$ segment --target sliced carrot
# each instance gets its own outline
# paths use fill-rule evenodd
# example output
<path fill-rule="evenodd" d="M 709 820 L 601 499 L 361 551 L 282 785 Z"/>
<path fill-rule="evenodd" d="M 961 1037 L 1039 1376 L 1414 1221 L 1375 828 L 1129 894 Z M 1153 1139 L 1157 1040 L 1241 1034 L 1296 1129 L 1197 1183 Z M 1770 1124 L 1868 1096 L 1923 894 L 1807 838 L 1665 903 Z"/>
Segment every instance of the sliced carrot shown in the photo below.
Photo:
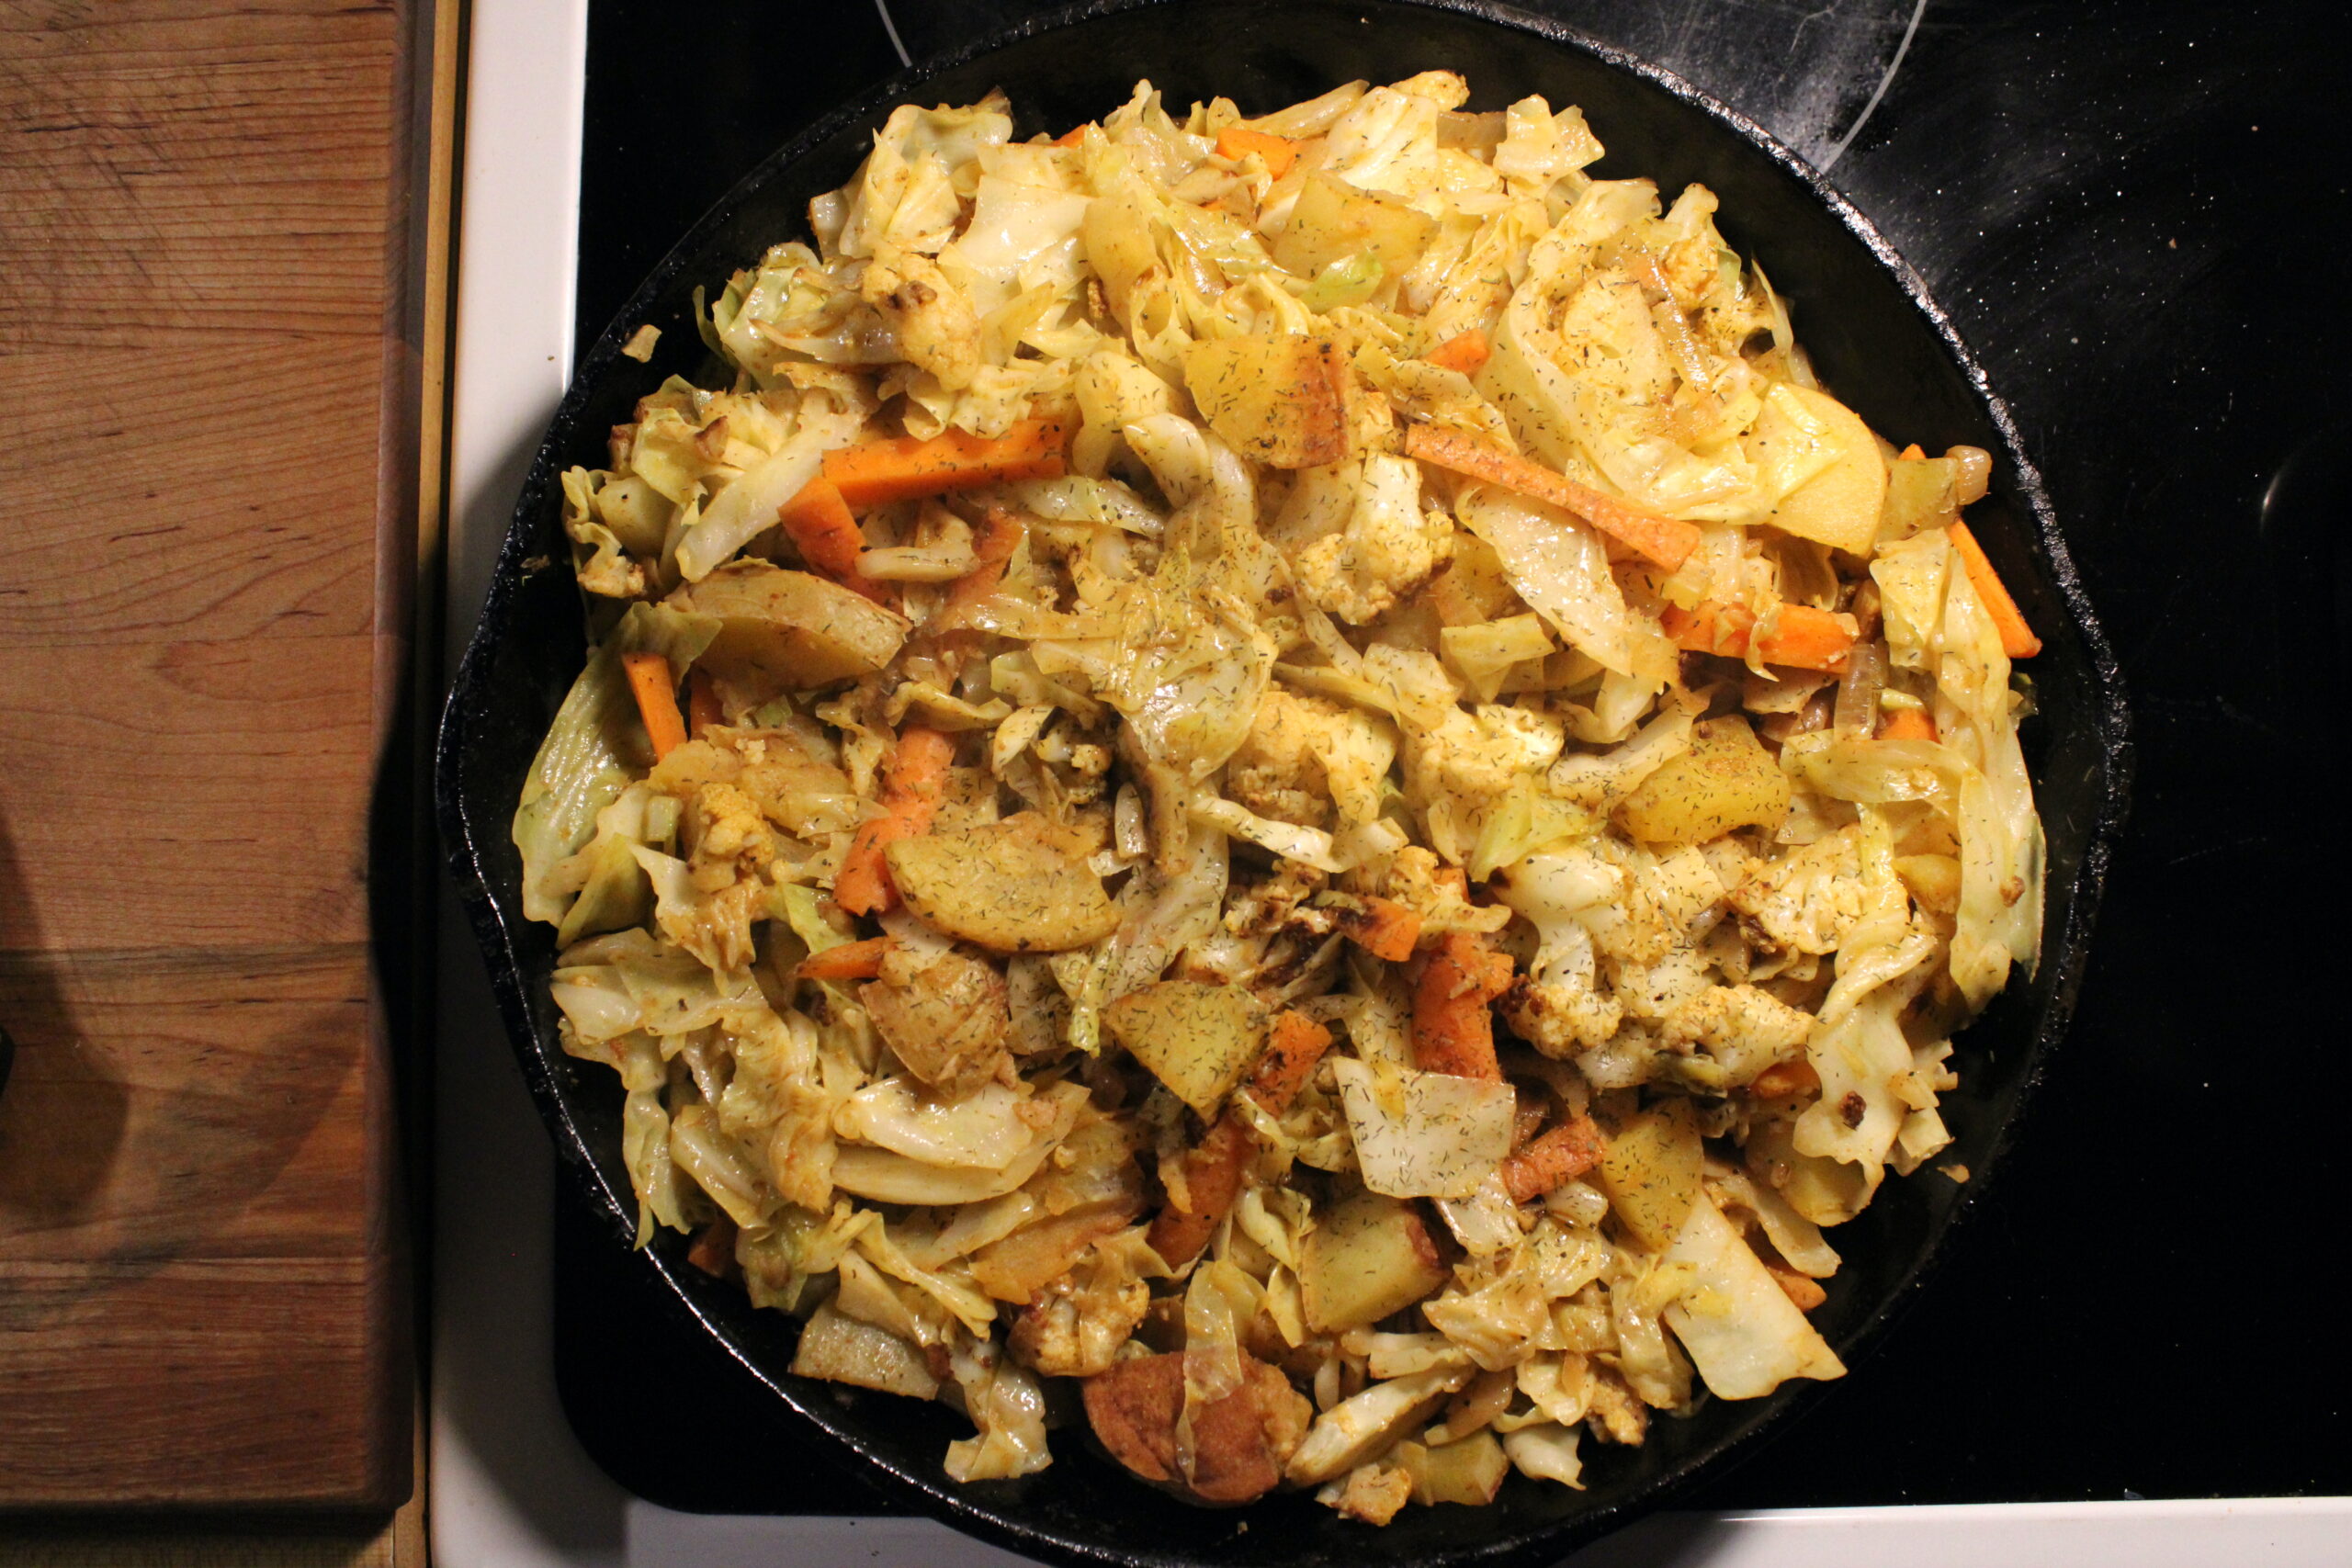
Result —
<path fill-rule="evenodd" d="M 855 574 L 865 541 L 861 529 L 838 488 L 821 476 L 812 479 L 780 509 L 778 521 L 809 566 L 838 578 Z"/>
<path fill-rule="evenodd" d="M 1069 148 L 1077 146 L 1081 142 L 1085 132 L 1092 122 L 1089 122 L 1074 128 L 1053 141 L 1051 145 L 1061 148 Z"/>
<path fill-rule="evenodd" d="M 676 701 L 674 683 L 667 659 L 658 652 L 625 653 L 622 658 L 625 672 L 658 761 L 687 739 L 686 726 Z"/>
<path fill-rule="evenodd" d="M 932 438 L 897 437 L 869 442 L 831 452 L 823 460 L 822 474 L 852 509 L 1021 479 L 1059 477 L 1064 471 L 1067 434 L 1058 423 L 1035 419 L 1018 423 L 1001 437 L 982 438 L 953 427 Z"/>
<path fill-rule="evenodd" d="M 1548 1130 L 1506 1158 L 1499 1170 L 1513 1202 L 1524 1202 L 1551 1192 L 1597 1166 L 1605 1151 L 1605 1139 L 1590 1116 L 1578 1115 Z"/>
<path fill-rule="evenodd" d="M 1237 125 L 1227 128 L 1219 133 L 1216 141 L 1216 150 L 1219 156 L 1237 161 L 1253 151 L 1261 157 L 1269 173 L 1278 179 L 1289 172 L 1298 155 L 1298 144 L 1290 139 Z"/>
<path fill-rule="evenodd" d="M 1427 362 L 1468 376 L 1475 376 L 1490 356 L 1490 345 L 1485 331 L 1474 327 L 1453 336 L 1431 349 L 1421 357 Z"/>
<path fill-rule="evenodd" d="M 802 960 L 794 972 L 797 978 L 819 980 L 872 979 L 879 973 L 883 961 L 894 945 L 893 939 L 887 936 L 837 945 L 814 953 Z"/>
<path fill-rule="evenodd" d="M 722 1213 L 707 1224 L 696 1236 L 687 1254 L 687 1261 L 697 1269 L 716 1278 L 729 1278 L 736 1269 L 737 1227 L 732 1219 Z"/>
<path fill-rule="evenodd" d="M 1470 477 L 1494 483 L 1575 513 L 1670 572 L 1679 569 L 1702 538 L 1700 527 L 1577 482 L 1557 472 L 1463 432 L 1419 423 L 1407 429 L 1407 455 Z"/>
<path fill-rule="evenodd" d="M 1905 446 L 1898 455 L 1898 460 L 1910 461 L 1923 460 L 1925 457 L 1924 450 L 1915 442 Z"/>
<path fill-rule="evenodd" d="M 1416 1064 L 1424 1070 L 1498 1081 L 1501 1074 L 1493 1042 L 1490 1003 L 1510 987 L 1513 966 L 1509 955 L 1490 950 L 1476 932 L 1449 931 L 1428 959 L 1415 991 L 1411 1028 Z"/>
<path fill-rule="evenodd" d="M 1337 930 L 1374 956 L 1397 963 L 1410 957 L 1419 941 L 1423 920 L 1419 912 L 1402 904 L 1383 897 L 1369 896 L 1361 898 L 1362 909 L 1341 908 L 1335 911 Z"/>
<path fill-rule="evenodd" d="M 1766 663 L 1841 672 L 1856 635 L 1846 617 L 1805 605 L 1785 603 L 1781 605 L 1772 628 L 1761 637 L 1758 651 Z M 1664 631 L 1684 650 L 1745 659 L 1758 617 L 1747 607 L 1707 600 L 1690 611 L 1668 605 L 1660 617 Z"/>
<path fill-rule="evenodd" d="M 1939 739 L 1937 728 L 1932 718 L 1924 711 L 1914 709 L 1902 709 L 1886 714 L 1879 728 L 1878 738 L 1887 739 L 1934 741 Z"/>
<path fill-rule="evenodd" d="M 1750 1085 L 1751 1095 L 1761 1100 L 1781 1100 L 1820 1089 L 1820 1078 L 1807 1060 L 1796 1059 L 1773 1064 L 1759 1072 Z"/>
<path fill-rule="evenodd" d="M 1332 1042 L 1329 1029 L 1301 1012 L 1287 1010 L 1275 1018 L 1270 1031 L 1268 1045 L 1253 1067 L 1244 1091 L 1269 1113 L 1280 1115 L 1289 1105 Z"/>
<path fill-rule="evenodd" d="M 1952 544 L 1961 558 L 1970 581 L 1995 621 L 2005 654 L 2013 659 L 2029 658 L 2040 653 L 2042 644 L 2031 630 L 1981 547 L 1964 523 L 1954 522 L 1948 530 Z"/>
<path fill-rule="evenodd" d="M 1214 1123 L 1200 1143 L 1185 1153 L 1182 1165 L 1186 1207 L 1179 1208 L 1171 1197 L 1155 1217 L 1146 1240 L 1170 1268 L 1180 1268 L 1198 1255 L 1238 1198 L 1248 1162 L 1255 1148 L 1255 1140 L 1247 1121 L 1228 1111 Z"/>
<path fill-rule="evenodd" d="M 860 824 L 835 879 L 833 896 L 836 905 L 853 915 L 875 914 L 896 908 L 899 900 L 883 856 L 888 843 L 927 832 L 944 794 L 955 743 L 948 735 L 926 728 L 911 728 L 902 732 L 885 771 L 881 802 L 883 813 Z"/>
<path fill-rule="evenodd" d="M 700 739 L 707 729 L 723 725 L 724 716 L 712 678 L 704 671 L 697 669 L 690 671 L 687 682 L 688 702 L 687 706 L 688 734 L 695 739 Z"/>

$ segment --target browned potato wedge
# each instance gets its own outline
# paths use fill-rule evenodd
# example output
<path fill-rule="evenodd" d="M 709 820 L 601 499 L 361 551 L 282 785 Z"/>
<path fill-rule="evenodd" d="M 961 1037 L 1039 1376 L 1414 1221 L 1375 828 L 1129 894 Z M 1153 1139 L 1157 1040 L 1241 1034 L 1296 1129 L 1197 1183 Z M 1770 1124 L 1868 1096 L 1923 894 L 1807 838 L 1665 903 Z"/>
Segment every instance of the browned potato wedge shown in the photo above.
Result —
<path fill-rule="evenodd" d="M 1611 1138 L 1593 1178 L 1636 1243 L 1646 1250 L 1661 1251 L 1674 1242 L 1700 1193 L 1704 1147 L 1690 1101 L 1672 1100 L 1633 1116 Z"/>
<path fill-rule="evenodd" d="M 1398 1444 L 1395 1459 L 1412 1479 L 1414 1500 L 1425 1506 L 1442 1503 L 1481 1506 L 1493 1502 L 1511 1467 L 1502 1446 L 1491 1431 L 1481 1431 L 1459 1440 L 1432 1447 L 1411 1441 Z"/>
<path fill-rule="evenodd" d="M 1006 1051 L 1009 1017 L 1006 982 L 995 964 L 956 951 L 922 955 L 903 946 L 894 946 L 884 958 L 877 978 L 861 987 L 860 996 L 880 1034 L 910 1072 L 933 1087 L 946 1089 L 992 1078 Z"/>
<path fill-rule="evenodd" d="M 1395 197 L 1362 190 L 1326 175 L 1310 175 L 1295 205 L 1290 223 L 1272 249 L 1276 264 L 1298 276 L 1310 278 L 1330 263 L 1354 254 L 1372 254 L 1391 276 L 1405 273 L 1420 255 L 1435 228 L 1435 220 Z"/>
<path fill-rule="evenodd" d="M 790 1371 L 796 1374 L 928 1400 L 936 1396 L 940 1385 L 919 1348 L 895 1333 L 846 1315 L 827 1301 L 806 1322 Z"/>
<path fill-rule="evenodd" d="M 1256 1003 L 1243 987 L 1178 980 L 1155 983 L 1115 1001 L 1103 1010 L 1102 1021 L 1117 1040 L 1180 1099 L 1205 1118 L 1211 1115 L 1238 1082 L 1262 1049 L 1266 1024 Z"/>
<path fill-rule="evenodd" d="M 1300 1279 L 1306 1319 L 1313 1332 L 1335 1334 L 1373 1323 L 1431 1294 L 1448 1277 L 1432 1239 L 1412 1203 L 1362 1190 L 1325 1213 L 1307 1239 L 1301 1261 Z"/>
<path fill-rule="evenodd" d="M 714 674 L 752 689 L 773 693 L 814 689 L 880 671 L 897 652 L 911 626 L 903 617 L 845 587 L 809 573 L 786 570 L 760 560 L 736 560 L 671 594 L 666 602 L 674 607 L 721 618 L 723 628 L 697 662 Z"/>
<path fill-rule="evenodd" d="M 1278 468 L 1297 468 L 1335 463 L 1348 456 L 1352 380 L 1337 349 L 1328 341 L 1298 334 L 1261 333 L 1195 343 L 1183 352 L 1186 386 L 1216 432 L 1245 457 Z"/>
<path fill-rule="evenodd" d="M 1780 766 L 1757 739 L 1746 718 L 1731 716 L 1698 724 L 1690 750 L 1661 766 L 1619 804 L 1614 819 L 1630 835 L 1650 844 L 1702 843 L 1745 827 L 1777 828 L 1791 807 L 1791 787 Z"/>
<path fill-rule="evenodd" d="M 1094 1434 L 1114 1459 L 1138 1477 L 1193 1503 L 1227 1506 L 1253 1501 L 1281 1483 L 1283 1467 L 1306 1430 L 1313 1408 L 1279 1371 L 1244 1353 L 1242 1384 L 1235 1393 L 1195 1410 L 1191 1425 L 1194 1464 L 1189 1483 L 1179 1464 L 1176 1426 L 1183 1408 L 1183 1356 L 1170 1353 L 1129 1359 L 1085 1381 L 1084 1402 Z"/>
<path fill-rule="evenodd" d="M 928 834 L 896 840 L 885 852 L 890 876 L 908 908 L 940 931 L 1001 953 L 1050 953 L 1085 947 L 1117 929 L 1119 915 L 1075 847 L 1033 813 L 959 832 Z"/>

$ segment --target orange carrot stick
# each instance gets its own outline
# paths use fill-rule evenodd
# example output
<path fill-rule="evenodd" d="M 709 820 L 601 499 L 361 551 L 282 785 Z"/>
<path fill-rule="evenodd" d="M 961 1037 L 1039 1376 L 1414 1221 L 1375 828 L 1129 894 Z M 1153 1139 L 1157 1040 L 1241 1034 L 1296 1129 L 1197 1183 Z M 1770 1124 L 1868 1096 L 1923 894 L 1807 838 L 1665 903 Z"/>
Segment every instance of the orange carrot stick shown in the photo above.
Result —
<path fill-rule="evenodd" d="M 667 659 L 658 652 L 624 653 L 622 660 L 626 675 L 658 761 L 687 739 L 686 727 L 676 700 L 673 682 Z"/>
<path fill-rule="evenodd" d="M 838 489 L 821 476 L 812 479 L 780 509 L 778 521 L 809 566 L 838 578 L 856 574 L 859 555 L 865 546 L 862 531 Z"/>
<path fill-rule="evenodd" d="M 700 739 L 707 729 L 724 724 L 724 715 L 711 677 L 704 671 L 696 669 L 690 671 L 687 682 L 688 700 L 687 707 L 688 733 L 693 739 Z"/>
<path fill-rule="evenodd" d="M 1963 522 L 1954 522 L 1948 530 L 1951 540 L 1962 560 L 1970 581 L 1995 621 L 2005 654 L 2013 660 L 2032 657 L 2041 651 L 2041 644 L 2030 626 L 1980 546 Z"/>
<path fill-rule="evenodd" d="M 1002 436 L 984 439 L 953 427 L 932 438 L 898 437 L 869 442 L 828 453 L 822 464 L 822 477 L 834 486 L 848 507 L 855 509 L 894 501 L 930 496 L 1005 480 L 1058 477 L 1063 473 L 1067 434 L 1059 424 L 1035 419 L 1018 423 Z"/>
<path fill-rule="evenodd" d="M 1251 152 L 1259 153 L 1271 175 L 1279 179 L 1291 169 L 1298 154 L 1298 144 L 1291 139 L 1235 125 L 1219 132 L 1215 143 L 1217 155 L 1236 161 Z"/>
<path fill-rule="evenodd" d="M 898 894 L 889 877 L 883 852 L 889 843 L 926 832 L 944 795 L 955 744 L 949 736 L 928 728 L 911 728 L 902 732 L 886 769 L 881 801 L 883 813 L 860 824 L 834 882 L 833 897 L 838 906 L 852 914 L 881 913 L 898 906 Z"/>
<path fill-rule="evenodd" d="M 1271 1114 L 1278 1115 L 1287 1108 L 1332 1042 L 1328 1028 L 1296 1010 L 1285 1010 L 1273 1020 L 1266 1049 L 1253 1067 L 1244 1091 Z"/>
<path fill-rule="evenodd" d="M 1678 570 L 1701 540 L 1700 527 L 1587 486 L 1465 433 L 1419 423 L 1407 428 L 1407 455 L 1464 475 L 1496 484 L 1574 513 L 1669 571 Z"/>
<path fill-rule="evenodd" d="M 1080 144 L 1085 132 L 1092 121 L 1074 128 L 1053 141 L 1051 145 L 1061 148 L 1070 148 Z"/>
<path fill-rule="evenodd" d="M 1935 741 L 1939 737 L 1933 718 L 1922 710 L 1904 709 L 1892 712 L 1884 716 L 1878 729 L 1878 739 Z"/>
<path fill-rule="evenodd" d="M 1335 911 L 1337 930 L 1375 957 L 1397 963 L 1410 957 L 1419 941 L 1422 925 L 1421 915 L 1408 907 L 1374 895 L 1362 897 L 1362 910 L 1341 908 Z"/>
<path fill-rule="evenodd" d="M 1806 605 L 1786 603 L 1781 605 L 1772 629 L 1763 636 L 1758 650 L 1766 663 L 1841 672 L 1856 635 L 1843 616 Z M 1668 605 L 1660 619 L 1668 636 L 1685 650 L 1745 659 L 1758 617 L 1745 606 L 1708 601 L 1689 611 Z"/>
<path fill-rule="evenodd" d="M 1185 1153 L 1182 1163 L 1185 1206 L 1180 1209 L 1172 1196 L 1155 1217 L 1146 1240 L 1170 1268 L 1180 1268 L 1198 1255 L 1238 1198 L 1249 1158 L 1256 1145 L 1249 1122 L 1229 1110 L 1214 1123 L 1200 1143 Z"/>
<path fill-rule="evenodd" d="M 1912 461 L 1923 460 L 1925 457 L 1924 451 L 1916 442 L 1906 446 L 1898 455 L 1898 460 Z"/>
<path fill-rule="evenodd" d="M 1414 994 L 1411 1027 L 1416 1063 L 1423 1070 L 1496 1080 L 1502 1077 L 1492 1038 L 1491 1002 L 1510 987 L 1513 967 L 1509 955 L 1490 950 L 1476 933 L 1449 931 L 1426 963 Z"/>
<path fill-rule="evenodd" d="M 1468 376 L 1475 376 L 1490 356 L 1490 345 L 1485 331 L 1474 327 L 1453 336 L 1434 347 L 1422 356 L 1426 362 Z"/>
<path fill-rule="evenodd" d="M 894 944 L 892 939 L 886 936 L 833 946 L 803 959 L 795 970 L 796 977 L 815 980 L 872 979 L 878 974 L 883 961 Z"/>
<path fill-rule="evenodd" d="M 1579 1115 L 1547 1131 L 1508 1157 L 1499 1169 L 1513 1202 L 1524 1202 L 1550 1192 L 1597 1166 L 1605 1151 L 1605 1139 L 1590 1116 Z"/>

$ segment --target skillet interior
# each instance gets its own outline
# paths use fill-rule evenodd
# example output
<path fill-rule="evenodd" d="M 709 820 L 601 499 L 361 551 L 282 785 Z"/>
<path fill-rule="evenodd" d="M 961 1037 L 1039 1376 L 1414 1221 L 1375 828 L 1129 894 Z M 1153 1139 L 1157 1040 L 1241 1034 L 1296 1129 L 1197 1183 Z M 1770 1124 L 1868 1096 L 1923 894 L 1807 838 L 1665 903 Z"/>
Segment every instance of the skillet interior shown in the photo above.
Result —
<path fill-rule="evenodd" d="M 1996 453 L 1995 491 L 1970 519 L 2047 646 L 2032 667 L 2040 712 L 2024 731 L 2050 845 L 2049 919 L 2039 973 L 2018 980 L 1959 1043 L 1962 1087 L 1944 1098 L 1958 1159 L 1976 1175 L 1964 1188 L 1930 1174 L 1884 1186 L 1872 1208 L 1835 1237 L 1847 1263 L 1814 1319 L 1850 1364 L 1915 1286 L 1954 1218 L 1984 1204 L 1986 1177 L 2069 1013 L 2128 770 L 2119 680 L 2009 419 L 1917 281 L 1866 224 L 1785 150 L 1683 83 L 1551 24 L 1496 6 L 1315 0 L 1276 7 L 1223 0 L 1080 6 L 886 85 L 766 160 L 685 237 L 586 356 L 526 483 L 479 627 L 454 684 L 441 735 L 438 798 L 452 864 L 524 1068 L 568 1174 L 611 1219 L 616 1246 L 625 1245 L 636 1213 L 619 1152 L 619 1097 L 609 1071 L 562 1055 L 547 992 L 553 933 L 519 916 L 519 863 L 506 828 L 533 751 L 582 662 L 582 615 L 557 514 L 562 468 L 602 462 L 605 433 L 668 373 L 710 381 L 691 299 L 780 239 L 805 236 L 806 200 L 846 180 L 892 104 L 971 101 L 994 85 L 1012 96 L 1018 138 L 1099 118 L 1147 75 L 1178 106 L 1220 93 L 1260 111 L 1359 76 L 1382 81 L 1443 65 L 1468 76 L 1478 109 L 1532 94 L 1581 106 L 1610 152 L 1596 173 L 1654 176 L 1668 194 L 1696 179 L 1721 196 L 1725 238 L 1766 265 L 1825 380 L 1875 427 L 1933 450 L 1964 441 Z M 1021 1481 L 952 1487 L 939 1468 L 945 1443 L 969 1429 L 945 1408 L 807 1382 L 786 1374 L 797 1326 L 684 1266 L 684 1238 L 665 1237 L 646 1255 L 683 1307 L 786 1403 L 857 1452 L 879 1482 L 953 1523 L 1037 1557 L 1100 1563 L 1538 1561 L 1615 1526 L 1824 1390 L 1806 1384 L 1757 1403 L 1707 1402 L 1691 1419 L 1657 1421 L 1640 1450 L 1588 1450 L 1586 1493 L 1512 1481 L 1489 1509 L 1408 1509 L 1385 1531 L 1350 1525 L 1301 1495 L 1269 1499 L 1241 1516 L 1194 1511 L 1135 1484 L 1067 1431 L 1049 1471 Z M 616 349 L 640 321 L 663 329 L 652 364 L 621 358 Z"/>

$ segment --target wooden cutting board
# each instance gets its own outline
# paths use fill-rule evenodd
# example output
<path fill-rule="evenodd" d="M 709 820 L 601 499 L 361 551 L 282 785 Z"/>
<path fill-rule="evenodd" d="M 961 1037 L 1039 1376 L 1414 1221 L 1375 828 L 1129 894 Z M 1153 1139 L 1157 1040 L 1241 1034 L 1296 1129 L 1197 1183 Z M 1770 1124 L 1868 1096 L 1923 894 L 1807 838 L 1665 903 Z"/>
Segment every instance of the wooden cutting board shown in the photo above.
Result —
<path fill-rule="evenodd" d="M 0 1103 L 0 1509 L 147 1506 L 388 1507 L 410 1493 L 408 1299 L 388 1010 L 408 939 L 401 894 L 370 883 L 371 849 L 401 866 L 430 853 L 406 821 L 410 584 L 413 581 L 416 363 L 406 283 L 411 13 L 405 5 L 322 0 L 0 0 L 0 1018 L 18 1046 Z"/>

